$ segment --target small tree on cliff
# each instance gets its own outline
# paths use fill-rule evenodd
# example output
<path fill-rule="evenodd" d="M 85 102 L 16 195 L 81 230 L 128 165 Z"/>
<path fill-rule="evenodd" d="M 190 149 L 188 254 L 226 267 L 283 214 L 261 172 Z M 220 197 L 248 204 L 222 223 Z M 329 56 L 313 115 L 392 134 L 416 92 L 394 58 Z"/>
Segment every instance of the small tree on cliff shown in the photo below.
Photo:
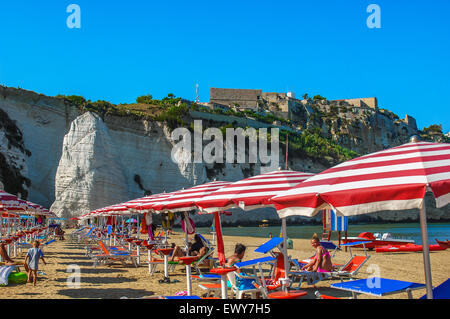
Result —
<path fill-rule="evenodd" d="M 325 99 L 327 98 L 320 96 L 322 95 L 316 95 L 313 97 L 313 101 L 327 100 Z"/>
<path fill-rule="evenodd" d="M 442 125 L 433 124 L 423 129 L 424 132 L 430 134 L 443 134 L 442 131 Z"/>
<path fill-rule="evenodd" d="M 137 97 L 136 100 L 137 103 L 148 104 L 152 104 L 153 98 L 151 94 L 147 94 L 147 95 Z"/>

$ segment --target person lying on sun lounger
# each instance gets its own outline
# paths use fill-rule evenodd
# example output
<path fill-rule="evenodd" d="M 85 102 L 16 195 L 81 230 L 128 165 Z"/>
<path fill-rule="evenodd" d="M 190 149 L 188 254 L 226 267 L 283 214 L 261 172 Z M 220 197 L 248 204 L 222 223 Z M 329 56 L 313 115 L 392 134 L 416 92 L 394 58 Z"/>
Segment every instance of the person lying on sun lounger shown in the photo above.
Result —
<path fill-rule="evenodd" d="M 321 246 L 319 237 L 315 233 L 311 240 L 311 244 L 316 250 L 316 254 L 309 263 L 302 268 L 302 270 L 318 272 L 329 272 L 333 270 L 332 262 L 331 261 L 331 257 L 329 253 L 325 248 Z"/>
<path fill-rule="evenodd" d="M 13 261 L 9 256 L 7 252 L 6 245 L 6 243 L 2 243 L 4 242 L 0 243 L 0 254 L 2 258 L 3 262 L 4 260 L 5 265 L 9 266 L 11 265 L 15 265 L 14 259 Z"/>
<path fill-rule="evenodd" d="M 197 233 L 194 237 L 194 243 L 189 243 L 188 245 L 189 249 L 188 252 L 189 256 L 197 256 L 200 258 L 206 254 L 208 250 L 205 246 L 201 238 Z M 186 256 L 186 254 L 179 246 L 175 246 L 170 258 L 169 257 L 169 261 L 173 261 L 177 257 L 182 257 Z"/>

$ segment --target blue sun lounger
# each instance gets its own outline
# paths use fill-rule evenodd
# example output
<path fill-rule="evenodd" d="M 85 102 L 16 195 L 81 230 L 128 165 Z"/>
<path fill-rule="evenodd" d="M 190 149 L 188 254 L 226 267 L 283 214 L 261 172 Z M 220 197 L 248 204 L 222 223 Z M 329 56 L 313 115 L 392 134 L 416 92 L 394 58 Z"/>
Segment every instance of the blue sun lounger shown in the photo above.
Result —
<path fill-rule="evenodd" d="M 163 299 L 202 299 L 202 298 L 196 295 L 191 295 L 193 296 L 163 296 Z"/>
<path fill-rule="evenodd" d="M 373 278 L 362 279 L 332 284 L 329 286 L 333 288 L 352 292 L 353 298 L 356 299 L 358 294 L 366 294 L 374 296 L 382 297 L 388 295 L 400 293 L 405 292 L 408 294 L 408 298 L 412 299 L 411 291 L 417 289 L 425 288 L 425 284 L 416 283 L 383 278 L 375 277 L 371 277 Z"/>
<path fill-rule="evenodd" d="M 450 278 L 449 278 L 441 284 L 433 289 L 433 299 L 450 299 Z M 421 299 L 426 299 L 427 297 L 426 293 L 425 295 L 420 298 Z"/>

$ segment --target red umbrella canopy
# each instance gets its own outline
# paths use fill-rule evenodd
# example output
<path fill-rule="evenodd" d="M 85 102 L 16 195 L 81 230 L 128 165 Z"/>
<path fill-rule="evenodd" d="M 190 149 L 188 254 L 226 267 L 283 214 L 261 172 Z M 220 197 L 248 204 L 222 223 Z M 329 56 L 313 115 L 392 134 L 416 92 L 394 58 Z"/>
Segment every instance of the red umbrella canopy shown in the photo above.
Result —
<path fill-rule="evenodd" d="M 281 217 L 296 215 L 313 216 L 322 208 L 329 205 L 342 214 L 347 216 L 369 213 L 384 210 L 397 210 L 419 208 L 423 205 L 424 197 L 428 186 L 432 191 L 435 197 L 438 208 L 450 203 L 450 144 L 422 142 L 414 142 L 378 152 L 347 161 L 316 175 L 294 188 L 271 199 Z"/>
<path fill-rule="evenodd" d="M 152 209 L 156 211 L 170 211 L 174 212 L 187 211 L 192 210 L 197 208 L 195 202 L 205 196 L 213 192 L 226 186 L 231 184 L 232 182 L 218 181 L 211 182 L 175 192 L 169 197 L 153 202 Z"/>
<path fill-rule="evenodd" d="M 283 170 L 273 172 L 267 173 L 244 179 L 221 188 L 196 201 L 196 204 L 202 212 L 211 213 L 217 211 L 221 211 L 233 207 L 240 207 L 247 210 L 265 206 L 272 204 L 266 201 L 272 197 L 297 185 L 313 175 L 314 174 L 302 172 Z"/>

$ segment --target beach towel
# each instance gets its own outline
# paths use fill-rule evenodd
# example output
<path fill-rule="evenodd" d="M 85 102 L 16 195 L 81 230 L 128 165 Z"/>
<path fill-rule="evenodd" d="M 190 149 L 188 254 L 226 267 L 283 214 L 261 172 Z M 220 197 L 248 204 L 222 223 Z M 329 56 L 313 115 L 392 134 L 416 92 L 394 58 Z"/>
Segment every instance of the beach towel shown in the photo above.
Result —
<path fill-rule="evenodd" d="M 146 219 L 145 215 L 141 222 L 140 228 L 140 232 L 141 234 L 145 234 L 148 233 L 148 228 L 146 220 Z"/>
<path fill-rule="evenodd" d="M 4 267 L 0 267 L 0 285 L 8 286 L 8 278 L 11 272 L 16 269 L 16 266 L 2 266 Z"/>
<path fill-rule="evenodd" d="M 188 234 L 192 234 L 195 233 L 195 226 L 193 221 L 189 216 L 187 212 L 184 212 L 183 218 L 182 218 L 181 222 L 181 226 L 184 232 Z"/>
<path fill-rule="evenodd" d="M 149 224 L 148 229 L 148 236 L 150 241 L 153 241 L 154 239 L 153 231 L 152 228 L 153 230 L 153 225 L 151 224 Z"/>

